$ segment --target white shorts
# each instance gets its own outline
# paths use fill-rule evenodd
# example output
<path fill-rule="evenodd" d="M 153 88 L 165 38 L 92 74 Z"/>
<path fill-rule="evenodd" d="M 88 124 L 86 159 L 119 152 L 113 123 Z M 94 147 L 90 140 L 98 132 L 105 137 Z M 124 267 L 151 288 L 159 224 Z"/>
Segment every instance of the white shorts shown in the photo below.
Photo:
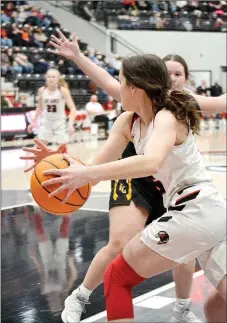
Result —
<path fill-rule="evenodd" d="M 44 120 L 46 119 L 42 120 L 41 121 L 40 127 L 38 133 L 38 138 L 41 140 L 51 143 L 63 144 L 68 142 L 69 138 L 66 125 L 66 120 Z"/>
<path fill-rule="evenodd" d="M 226 274 L 226 206 L 225 202 L 219 195 L 215 187 L 211 184 L 207 183 L 203 183 L 183 190 L 183 191 L 176 193 L 167 209 L 168 211 L 158 219 L 154 221 L 144 229 L 141 235 L 141 241 L 150 248 L 162 256 L 178 263 L 187 263 L 197 257 L 205 274 L 214 286 L 217 286 L 222 279 Z"/>

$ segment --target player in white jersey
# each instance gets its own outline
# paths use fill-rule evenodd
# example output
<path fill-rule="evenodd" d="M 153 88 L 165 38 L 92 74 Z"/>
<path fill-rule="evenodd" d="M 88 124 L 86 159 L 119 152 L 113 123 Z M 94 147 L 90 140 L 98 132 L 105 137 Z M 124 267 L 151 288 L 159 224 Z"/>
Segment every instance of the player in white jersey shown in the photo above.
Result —
<path fill-rule="evenodd" d="M 166 193 L 165 205 L 168 210 L 162 217 L 151 224 L 131 241 L 124 250 L 123 254 L 116 258 L 107 269 L 105 277 L 105 293 L 109 320 L 124 319 L 128 321 L 132 319 L 133 313 L 130 291 L 132 287 L 149 277 L 175 267 L 182 263 L 186 263 L 197 257 L 200 261 L 205 273 L 223 297 L 225 297 L 225 280 L 226 268 L 224 254 L 226 228 L 224 203 L 219 196 L 206 173 L 201 157 L 196 147 L 192 133 L 198 130 L 200 119 L 195 103 L 187 94 L 175 91 L 169 92 L 170 84 L 166 67 L 162 60 L 153 55 L 143 55 L 124 59 L 120 77 L 121 82 L 120 91 L 121 99 L 124 109 L 135 112 L 139 115 L 139 120 L 135 123 L 131 134 L 130 127 L 132 113 L 124 113 L 118 120 L 118 126 L 121 122 L 121 132 L 118 138 L 118 151 L 122 152 L 127 140 L 132 140 L 138 153 L 143 155 L 128 158 L 115 162 L 94 166 L 79 166 L 69 158 L 72 165 L 69 169 L 49 171 L 45 174 L 53 174 L 61 176 L 42 184 L 46 186 L 56 183 L 62 183 L 61 187 L 50 195 L 54 195 L 64 189 L 68 189 L 66 200 L 75 189 L 89 182 L 112 179 L 136 178 L 154 175 L 157 180 L 162 180 Z M 70 301 L 70 308 L 74 305 Z M 216 212 L 216 217 L 211 216 Z M 72 322 L 69 318 L 66 322 Z"/>
<path fill-rule="evenodd" d="M 30 133 L 35 126 L 37 120 L 41 115 L 41 122 L 40 127 L 38 133 L 38 138 L 45 144 L 49 143 L 66 144 L 68 141 L 70 133 L 71 135 L 74 131 L 74 125 L 76 113 L 76 108 L 69 91 L 67 85 L 65 81 L 61 76 L 60 72 L 56 69 L 49 69 L 46 74 L 46 85 L 38 90 L 38 95 L 39 99 L 38 104 L 35 115 L 31 123 L 28 127 L 28 130 Z M 68 119 L 68 125 L 66 121 L 65 104 L 69 108 L 70 112 Z"/>
<path fill-rule="evenodd" d="M 74 35 L 74 39 L 71 43 L 65 39 L 63 35 L 59 34 L 64 41 L 64 45 L 59 45 L 55 44 L 56 49 L 60 49 L 61 55 L 73 59 L 82 70 L 86 73 L 100 86 L 110 93 L 114 94 L 116 99 L 119 100 L 119 83 L 108 75 L 109 74 L 93 64 L 80 53 L 78 45 L 76 41 L 76 37 Z M 111 142 L 107 147 L 111 148 L 111 154 L 108 149 L 107 149 L 99 154 L 94 163 L 102 163 L 116 159 L 119 154 L 118 149 L 116 149 L 114 144 L 116 135 L 116 133 L 121 133 L 121 124 L 119 121 L 118 125 L 116 124 L 112 131 L 112 136 L 109 138 Z M 198 96 L 197 97 L 203 110 L 209 114 L 214 104 L 218 112 L 226 108 L 226 101 L 224 96 L 219 98 L 209 98 L 204 100 Z M 176 71 L 170 70 L 169 73 L 172 79 L 174 79 L 174 85 L 179 84 L 181 89 L 185 83 L 185 78 L 187 78 L 187 70 L 184 70 L 184 66 L 176 63 Z M 179 266 L 179 273 L 181 272 L 179 283 L 175 285 L 180 285 L 180 281 L 183 277 L 184 284 L 181 289 L 177 293 L 190 294 L 190 277 L 186 278 L 186 274 L 184 274 L 184 268 L 186 269 L 185 273 L 189 276 L 187 272 L 188 270 L 186 265 Z M 129 210 L 132 216 L 135 212 L 134 223 L 138 217 L 137 224 L 137 230 L 141 229 L 141 223 L 144 223 L 143 216 L 144 218 L 144 212 L 139 208 L 134 205 L 130 205 Z M 96 278 L 99 277 L 102 272 L 103 268 L 97 267 L 96 272 L 93 263 L 92 268 L 94 271 Z M 189 281 L 189 292 L 184 289 L 185 281 Z M 73 322 L 77 322 L 77 319 L 80 315 L 74 312 Z M 171 60 L 170 65 L 174 64 L 174 58 L 172 57 L 168 59 Z M 127 221 L 127 218 L 121 216 L 121 221 Z M 123 205 L 121 214 L 125 213 L 125 208 Z M 40 146 L 41 150 L 44 149 L 43 153 L 45 154 L 45 147 Z M 191 266 L 192 269 L 191 276 L 195 266 Z M 40 154 L 40 151 L 36 151 L 35 154 Z M 111 226 L 116 222 L 111 221 Z M 121 236 L 125 239 L 125 233 Z M 111 242 L 107 247 L 111 248 Z M 98 262 L 100 263 L 101 259 L 99 256 Z M 116 156 L 114 159 L 114 152 L 116 152 Z M 105 261 L 103 256 L 101 261 Z M 130 229 L 126 227 L 128 232 Z M 73 301 L 75 302 L 75 294 Z M 93 285 L 98 284 L 94 282 Z M 88 293 L 92 291 L 87 290 Z M 188 298 L 185 296 L 181 298 Z M 140 212 L 142 213 L 140 218 Z M 112 259 L 108 259 L 109 262 Z M 104 249 L 107 250 L 106 246 Z M 116 232 L 116 230 L 112 232 Z"/>

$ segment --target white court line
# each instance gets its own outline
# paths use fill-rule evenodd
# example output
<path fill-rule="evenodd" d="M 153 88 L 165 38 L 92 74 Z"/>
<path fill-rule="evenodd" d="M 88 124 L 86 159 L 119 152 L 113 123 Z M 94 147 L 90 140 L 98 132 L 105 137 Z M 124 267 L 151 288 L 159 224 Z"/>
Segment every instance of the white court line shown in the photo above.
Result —
<path fill-rule="evenodd" d="M 36 205 L 36 203 L 34 202 L 26 202 L 28 203 L 16 204 L 9 206 L 5 207 L 1 207 L 1 210 L 7 210 L 8 209 L 20 207 L 30 205 Z"/>
<path fill-rule="evenodd" d="M 107 208 L 106 210 L 102 209 L 88 208 L 83 208 L 83 207 L 79 210 L 84 211 L 92 211 L 97 212 L 108 213 L 109 211 Z"/>
<path fill-rule="evenodd" d="M 165 291 L 175 287 L 175 283 L 173 282 L 170 283 L 165 285 L 142 295 L 137 297 L 133 299 L 133 304 L 136 305 L 141 302 L 151 297 L 159 294 Z M 104 311 L 85 319 L 80 322 L 94 322 L 107 316 L 107 312 L 105 311 Z M 201 270 L 195 273 L 194 272 L 193 279 L 194 279 L 202 275 L 203 275 L 204 272 Z"/>
<path fill-rule="evenodd" d="M 2 207 L 1 206 L 1 210 L 6 210 L 8 209 L 20 207 L 29 205 L 36 206 L 34 205 L 38 206 L 38 204 L 34 202 L 26 202 L 28 203 L 16 204 L 10 206 Z M 107 210 L 102 209 L 88 208 L 83 208 L 83 207 L 79 210 L 84 211 L 91 211 L 98 212 L 107 213 L 110 212 L 106 209 Z"/>

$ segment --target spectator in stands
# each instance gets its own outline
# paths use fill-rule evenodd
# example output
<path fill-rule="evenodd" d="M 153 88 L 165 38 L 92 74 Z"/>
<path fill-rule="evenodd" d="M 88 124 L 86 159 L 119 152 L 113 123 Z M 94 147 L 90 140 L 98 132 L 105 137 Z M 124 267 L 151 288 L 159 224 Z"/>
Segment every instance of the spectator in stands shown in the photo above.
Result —
<path fill-rule="evenodd" d="M 109 95 L 108 100 L 105 104 L 104 102 L 103 106 L 105 111 L 112 111 L 116 109 L 117 102 L 111 97 Z"/>
<path fill-rule="evenodd" d="M 106 58 L 106 63 L 115 70 L 118 75 L 121 67 L 122 57 L 116 55 L 116 56 L 113 55 L 112 57 Z"/>
<path fill-rule="evenodd" d="M 6 49 L 2 49 L 1 58 L 1 75 L 4 76 L 11 70 L 10 64 L 11 66 L 9 56 L 7 54 Z"/>
<path fill-rule="evenodd" d="M 181 0 L 180 1 L 176 1 L 176 5 L 179 9 L 183 9 L 187 4 L 187 1 Z"/>
<path fill-rule="evenodd" d="M 17 99 L 14 103 L 14 107 L 26 107 L 28 106 L 27 101 L 27 96 L 25 95 L 20 95 L 18 101 Z"/>
<path fill-rule="evenodd" d="M 28 12 L 27 10 L 26 12 L 24 7 L 20 7 L 18 8 L 19 12 L 17 14 L 16 18 L 16 22 L 19 23 L 19 24 L 24 22 L 28 16 Z"/>
<path fill-rule="evenodd" d="M 100 61 L 99 60 L 96 56 L 95 54 L 95 50 L 93 49 L 89 49 L 88 52 L 88 56 L 96 65 L 100 65 Z"/>
<path fill-rule="evenodd" d="M 222 88 L 216 81 L 215 83 L 212 87 L 211 85 L 210 92 L 211 96 L 213 97 L 217 97 L 221 95 L 223 93 Z"/>
<path fill-rule="evenodd" d="M 12 107 L 12 103 L 10 99 L 5 95 L 4 94 L 3 92 L 1 95 L 1 108 L 8 108 Z"/>
<path fill-rule="evenodd" d="M 98 98 L 95 94 L 90 97 L 90 101 L 86 104 L 85 108 L 87 112 L 89 118 L 92 123 L 101 124 L 99 123 L 104 124 L 104 129 L 106 138 L 108 136 L 109 120 L 109 119 L 103 108 L 103 106 L 98 102 Z"/>
<path fill-rule="evenodd" d="M 7 15 L 10 19 L 12 15 L 14 10 L 14 4 L 12 0 L 10 3 L 9 1 L 6 5 L 6 9 L 5 7 L 4 12 L 6 15 L 6 17 Z"/>
<path fill-rule="evenodd" d="M 202 79 L 201 84 L 198 88 L 197 86 L 197 94 L 199 95 L 203 95 L 208 96 L 209 87 L 208 89 L 207 84 L 205 80 L 203 80 Z"/>
<path fill-rule="evenodd" d="M 127 10 L 131 9 L 135 9 L 136 8 L 137 10 L 136 5 L 136 1 L 134 0 L 124 0 L 124 8 Z"/>
<path fill-rule="evenodd" d="M 23 68 L 17 64 L 18 63 L 14 60 L 15 56 L 13 53 L 13 49 L 11 48 L 10 48 L 5 51 L 4 49 L 3 51 L 1 59 L 2 66 L 1 67 L 1 71 L 5 74 L 9 72 L 16 73 L 22 73 Z"/>
<path fill-rule="evenodd" d="M 67 64 L 68 66 L 67 62 L 66 62 L 62 59 L 60 59 L 57 64 L 58 68 L 58 69 L 60 72 L 60 73 L 64 75 L 64 74 L 68 74 L 68 68 Z"/>
<path fill-rule="evenodd" d="M 47 37 L 41 28 L 36 28 L 38 29 L 35 29 L 33 33 L 35 42 L 35 44 L 42 48 L 46 46 L 48 39 Z"/>
<path fill-rule="evenodd" d="M 46 61 L 38 50 L 38 49 L 35 48 L 33 51 L 32 55 L 29 58 L 29 60 L 33 66 L 34 70 L 32 71 L 37 74 L 45 74 L 50 66 L 50 64 Z"/>
<path fill-rule="evenodd" d="M 13 46 L 13 42 L 12 39 L 9 38 L 9 35 L 5 26 L 2 26 L 1 31 L 1 46 L 6 46 L 11 47 Z"/>
<path fill-rule="evenodd" d="M 4 10 L 1 10 L 1 19 L 0 17 L 1 21 L 0 19 L 1 23 L 2 24 L 7 23 L 11 21 L 10 17 L 9 17 L 5 14 Z"/>
<path fill-rule="evenodd" d="M 22 29 L 22 34 L 23 46 L 33 47 L 37 46 L 38 48 L 39 46 L 40 45 L 36 44 L 35 39 L 31 32 L 32 32 L 32 27 L 27 24 L 26 23 Z"/>
<path fill-rule="evenodd" d="M 98 101 L 98 97 L 96 95 L 92 95 L 90 98 L 90 101 L 86 104 L 85 108 L 91 121 L 93 121 L 96 116 L 100 115 L 105 114 L 105 112 L 102 106 Z"/>
<path fill-rule="evenodd" d="M 161 19 L 161 14 L 162 13 L 158 12 L 156 13 L 155 14 L 155 25 L 157 29 L 163 29 L 164 27 L 164 22 L 162 18 Z"/>
<path fill-rule="evenodd" d="M 23 42 L 24 44 L 22 37 L 22 27 L 17 26 L 16 23 L 13 23 L 12 26 L 12 32 L 11 36 L 13 43 L 14 46 L 21 46 L 19 47 L 23 46 Z"/>
<path fill-rule="evenodd" d="M 33 66 L 28 60 L 28 58 L 25 54 L 21 53 L 18 52 L 15 56 L 14 61 L 15 64 L 13 65 L 16 65 L 22 68 L 22 73 L 32 73 L 34 67 Z M 19 49 L 16 50 L 19 51 Z"/>

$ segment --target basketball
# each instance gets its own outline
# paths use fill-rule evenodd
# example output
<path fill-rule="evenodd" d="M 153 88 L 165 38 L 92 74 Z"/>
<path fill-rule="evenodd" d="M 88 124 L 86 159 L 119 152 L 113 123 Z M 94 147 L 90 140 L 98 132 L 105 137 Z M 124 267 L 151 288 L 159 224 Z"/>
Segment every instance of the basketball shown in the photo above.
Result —
<path fill-rule="evenodd" d="M 68 161 L 64 159 L 63 154 L 56 154 L 49 156 L 37 164 L 32 174 L 30 184 L 31 192 L 34 199 L 39 206 L 48 212 L 56 215 L 60 215 L 69 214 L 81 208 L 87 200 L 90 194 L 91 190 L 91 184 L 88 184 L 76 190 L 70 197 L 66 203 L 62 204 L 62 200 L 63 200 L 67 192 L 67 190 L 61 192 L 55 196 L 50 198 L 48 196 L 49 194 L 58 188 L 61 184 L 57 184 L 51 185 L 47 187 L 42 187 L 41 183 L 56 176 L 54 175 L 44 175 L 43 172 L 54 168 L 60 169 L 67 168 L 69 165 Z M 74 158 L 77 162 L 82 163 L 79 159 Z"/>

